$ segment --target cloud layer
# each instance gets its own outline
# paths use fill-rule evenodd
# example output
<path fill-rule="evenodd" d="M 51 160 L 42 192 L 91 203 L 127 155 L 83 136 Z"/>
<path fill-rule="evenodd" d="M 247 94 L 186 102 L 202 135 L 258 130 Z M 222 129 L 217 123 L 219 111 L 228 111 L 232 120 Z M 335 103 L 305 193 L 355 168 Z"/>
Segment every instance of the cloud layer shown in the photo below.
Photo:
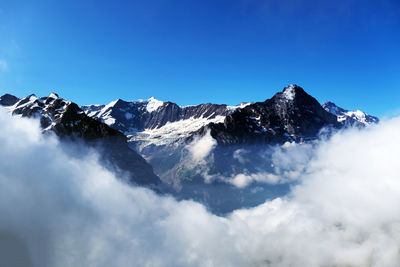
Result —
<path fill-rule="evenodd" d="M 18 251 L 19 261 L 25 266 L 347 266 L 397 266 L 400 258 L 400 166 L 397 162 L 400 157 L 400 117 L 365 130 L 351 130 L 337 134 L 313 150 L 312 159 L 304 163 L 297 174 L 300 184 L 294 187 L 289 196 L 269 201 L 255 208 L 238 210 L 226 217 L 219 217 L 210 213 L 200 204 L 189 201 L 177 201 L 170 197 L 161 197 L 146 189 L 127 186 L 98 164 L 96 153 L 92 152 L 79 159 L 71 157 L 64 153 L 55 137 L 41 135 L 37 121 L 13 118 L 0 111 L 0 123 L 4 126 L 0 134 L 0 247 L 2 262 L 13 263 L 17 260 L 13 252 Z M 286 170 L 299 170 L 299 161 L 293 160 L 281 161 L 290 155 L 282 153 L 277 160 Z"/>

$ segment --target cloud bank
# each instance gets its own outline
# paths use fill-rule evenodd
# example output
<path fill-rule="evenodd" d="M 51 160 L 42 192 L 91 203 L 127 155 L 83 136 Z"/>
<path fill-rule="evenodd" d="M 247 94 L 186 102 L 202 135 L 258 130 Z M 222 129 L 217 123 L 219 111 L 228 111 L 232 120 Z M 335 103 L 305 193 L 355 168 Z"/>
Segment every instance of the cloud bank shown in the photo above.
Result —
<path fill-rule="evenodd" d="M 255 182 L 275 185 L 276 184 L 290 183 L 299 180 L 304 173 L 306 167 L 313 158 L 317 144 L 299 144 L 286 142 L 284 145 L 268 146 L 264 146 L 265 150 L 262 152 L 256 152 L 259 158 L 263 159 L 265 163 L 270 162 L 271 166 L 270 170 L 260 170 L 255 173 L 241 173 L 233 176 L 225 178 L 226 182 L 230 183 L 239 188 L 243 188 Z M 237 149 L 232 156 L 242 164 L 251 161 L 248 156 L 249 153 L 255 153 L 244 149 Z"/>
<path fill-rule="evenodd" d="M 397 266 L 400 259 L 400 167 L 398 163 L 400 156 L 400 118 L 396 118 L 365 130 L 351 130 L 334 135 L 330 140 L 322 143 L 313 151 L 312 159 L 302 167 L 298 178 L 301 183 L 294 187 L 290 195 L 267 202 L 255 208 L 238 210 L 223 218 L 210 213 L 200 204 L 189 201 L 177 201 L 170 197 L 161 197 L 146 189 L 127 186 L 99 164 L 94 151 L 79 159 L 71 157 L 64 153 L 55 137 L 41 135 L 37 121 L 14 118 L 0 111 L 0 123 L 4 126 L 0 132 L 0 260 L 9 265 L 18 261 L 21 266 L 241 266 Z M 296 170 L 289 159 L 286 163 L 288 169 Z"/>

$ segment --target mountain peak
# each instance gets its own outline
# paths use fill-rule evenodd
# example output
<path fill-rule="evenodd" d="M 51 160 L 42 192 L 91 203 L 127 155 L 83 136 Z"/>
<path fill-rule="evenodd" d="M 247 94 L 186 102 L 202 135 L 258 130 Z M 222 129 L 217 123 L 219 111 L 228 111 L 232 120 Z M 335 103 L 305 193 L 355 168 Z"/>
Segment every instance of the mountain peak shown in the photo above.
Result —
<path fill-rule="evenodd" d="M 283 91 L 283 93 L 284 97 L 288 100 L 294 100 L 294 99 L 296 95 L 296 89 L 295 85 L 290 85 L 286 87 L 285 87 Z"/>
<path fill-rule="evenodd" d="M 328 106 L 332 106 L 336 107 L 338 106 L 334 103 L 330 101 L 325 102 L 323 105 Z"/>
<path fill-rule="evenodd" d="M 49 98 L 58 99 L 59 97 L 60 96 L 56 93 L 52 93 L 47 97 Z"/>
<path fill-rule="evenodd" d="M 148 99 L 148 103 L 146 107 L 147 111 L 151 113 L 152 112 L 156 110 L 164 104 L 164 102 L 156 99 L 153 96 Z"/>
<path fill-rule="evenodd" d="M 336 116 L 340 116 L 349 111 L 338 106 L 334 103 L 330 101 L 328 101 L 321 106 L 327 111 L 335 115 Z"/>
<path fill-rule="evenodd" d="M 17 98 L 15 96 L 7 93 L 1 96 L 0 97 L 1 98 L 13 97 Z"/>
<path fill-rule="evenodd" d="M 31 94 L 27 96 L 26 99 L 28 99 L 32 101 L 36 99 L 38 99 L 38 98 L 35 94 Z"/>
<path fill-rule="evenodd" d="M 123 103 L 127 102 L 119 98 L 111 102 L 104 106 L 106 107 L 103 108 L 108 109 L 112 107 L 114 107 L 122 103 Z"/>
<path fill-rule="evenodd" d="M 295 84 L 290 84 L 284 88 L 282 92 L 276 94 L 279 98 L 284 99 L 288 101 L 292 101 L 296 99 L 298 97 L 302 95 L 306 95 L 306 93 L 303 88 Z"/>
<path fill-rule="evenodd" d="M 7 106 L 11 106 L 15 104 L 17 101 L 18 103 L 19 98 L 13 95 L 9 94 L 4 94 L 4 95 L 0 97 L 0 105 Z"/>

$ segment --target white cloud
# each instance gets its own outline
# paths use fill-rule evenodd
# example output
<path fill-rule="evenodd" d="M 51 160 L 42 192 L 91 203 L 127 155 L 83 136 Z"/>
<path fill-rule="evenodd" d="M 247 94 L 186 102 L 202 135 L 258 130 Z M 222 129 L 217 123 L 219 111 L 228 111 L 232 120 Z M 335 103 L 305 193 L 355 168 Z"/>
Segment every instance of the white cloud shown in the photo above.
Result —
<path fill-rule="evenodd" d="M 7 61 L 6 61 L 2 59 L 0 59 L 0 70 L 2 71 L 6 71 L 8 69 L 8 65 Z"/>
<path fill-rule="evenodd" d="M 248 235 L 239 242 L 253 247 L 256 257 L 261 254 L 276 266 L 395 266 L 400 259 L 398 252 L 400 237 L 400 210 L 395 203 L 400 202 L 400 166 L 396 162 L 400 155 L 400 144 L 395 137 L 400 130 L 400 119 L 395 119 L 364 131 L 353 130 L 334 136 L 332 140 L 321 145 L 316 152 L 316 157 L 308 166 L 301 185 L 294 188 L 289 199 L 277 199 L 250 210 L 236 211 L 231 217 L 232 225 L 238 224 L 233 231 L 240 230 Z M 262 239 L 271 244 L 268 248 L 261 249 L 253 245 Z M 249 228 L 244 231 L 243 225 Z"/>
<path fill-rule="evenodd" d="M 233 158 L 245 166 L 247 164 L 251 165 L 253 160 L 256 158 L 260 162 L 264 163 L 262 171 L 258 165 L 258 171 L 249 172 L 245 167 L 242 173 L 235 174 L 231 176 L 211 175 L 208 174 L 209 169 L 205 168 L 202 169 L 203 173 L 202 174 L 208 181 L 217 180 L 232 184 L 238 188 L 244 188 L 255 182 L 258 183 L 263 183 L 272 185 L 279 184 L 291 183 L 301 178 L 305 171 L 307 166 L 312 159 L 316 149 L 318 142 L 311 144 L 306 144 L 286 143 L 282 145 L 277 145 L 271 146 L 265 145 L 261 151 L 254 150 L 254 147 L 244 148 L 238 149 L 233 152 Z M 271 164 L 270 169 L 267 165 Z M 255 154 L 255 156 L 250 154 Z"/>
<path fill-rule="evenodd" d="M 400 164 L 400 143 L 397 136 L 400 131 L 400 118 L 390 120 L 363 131 L 353 130 L 337 134 L 330 140 L 317 147 L 311 159 L 300 173 L 302 183 L 294 188 L 289 196 L 269 201 L 255 208 L 238 210 L 226 217 L 219 217 L 211 214 L 200 204 L 189 201 L 177 201 L 169 197 L 160 197 L 148 190 L 125 185 L 98 164 L 95 152 L 83 158 L 72 158 L 63 152 L 55 138 L 41 136 L 37 122 L 12 118 L 0 111 L 0 124 L 4 126 L 0 134 L 0 248 L 7 247 L 7 255 L 0 249 L 0 257 L 4 263 L 16 260 L 10 252 L 14 247 L 18 252 L 19 260 L 24 259 L 27 266 L 255 266 L 397 266 L 400 259 L 399 249 L 400 239 Z M 289 163 L 285 163 L 289 169 L 297 169 Z"/>
<path fill-rule="evenodd" d="M 190 153 L 191 157 L 194 161 L 196 163 L 204 162 L 204 160 L 216 146 L 217 142 L 211 135 L 209 130 L 205 135 L 200 137 L 196 136 L 192 142 L 186 146 L 186 148 Z"/>
<path fill-rule="evenodd" d="M 235 150 L 233 154 L 233 158 L 237 160 L 242 164 L 248 163 L 248 158 L 246 156 L 247 154 L 251 152 L 252 151 L 249 151 L 245 149 L 242 148 L 240 149 Z"/>
<path fill-rule="evenodd" d="M 7 240 L 0 238 L 0 248 L 9 247 L 9 243 L 15 243 L 14 247 L 21 251 L 28 250 L 26 254 L 18 253 L 18 261 L 22 258 L 32 266 L 132 266 L 173 266 L 206 265 L 211 262 L 222 266 L 230 256 L 228 251 L 218 251 L 229 237 L 222 237 L 220 232 L 226 230 L 226 219 L 212 215 L 200 204 L 188 201 L 177 202 L 172 197 L 161 197 L 146 189 L 130 187 L 115 179 L 114 175 L 98 164 L 96 154 L 92 153 L 82 158 L 72 158 L 65 154 L 55 138 L 41 135 L 38 122 L 19 118 L 12 118 L 0 111 L 0 123 L 7 126 L 0 133 L 0 214 L 0 237 L 8 236 Z M 12 253 L 5 255 L 0 251 L 2 262 L 13 262 Z M 232 265 L 241 259 L 235 255 L 230 261 Z M 219 236 L 223 239 L 214 242 L 210 238 Z"/>
<path fill-rule="evenodd" d="M 268 173 L 245 174 L 244 174 L 242 173 L 234 176 L 230 179 L 228 179 L 229 182 L 239 188 L 243 188 L 249 185 L 250 183 L 255 182 L 272 184 L 276 184 L 280 181 L 280 177 L 274 174 Z"/>

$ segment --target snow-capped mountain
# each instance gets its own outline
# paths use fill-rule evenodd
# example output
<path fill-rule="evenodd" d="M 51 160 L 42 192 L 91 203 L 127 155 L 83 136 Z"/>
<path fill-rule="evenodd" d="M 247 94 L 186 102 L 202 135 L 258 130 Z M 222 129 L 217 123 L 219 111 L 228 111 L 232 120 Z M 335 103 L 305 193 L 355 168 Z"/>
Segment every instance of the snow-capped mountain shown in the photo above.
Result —
<path fill-rule="evenodd" d="M 329 112 L 321 106 L 317 100 L 305 92 L 299 85 L 289 85 L 269 99 L 262 102 L 252 103 L 246 103 L 236 106 L 219 105 L 210 103 L 193 106 L 186 106 L 182 107 L 168 101 L 160 101 L 153 98 L 135 101 L 126 101 L 119 99 L 106 105 L 92 105 L 82 107 L 86 114 L 126 134 L 130 145 L 152 164 L 156 173 L 165 181 L 175 182 L 176 175 L 184 168 L 180 164 L 186 159 L 185 147 L 198 136 L 205 136 L 208 132 L 219 145 L 226 146 L 256 144 L 282 144 L 286 142 L 304 142 L 315 140 L 322 129 L 338 129 L 349 125 L 341 122 L 341 114 Z M 222 148 L 215 150 L 223 154 Z"/>
<path fill-rule="evenodd" d="M 12 115 L 35 118 L 39 119 L 44 132 L 55 132 L 61 139 L 76 140 L 82 140 L 88 144 L 100 150 L 103 162 L 111 162 L 113 166 L 129 173 L 130 181 L 141 184 L 156 184 L 160 182 L 159 178 L 154 174 L 151 166 L 139 155 L 133 150 L 128 147 L 126 136 L 117 130 L 112 128 L 105 124 L 86 115 L 78 105 L 72 102 L 64 100 L 56 94 L 51 94 L 47 97 L 38 98 L 34 94 L 20 99 L 10 95 L 5 95 L 0 98 L 0 104 L 6 107 Z"/>
<path fill-rule="evenodd" d="M 308 94 L 300 87 L 296 85 L 289 85 L 269 99 L 263 102 L 251 103 L 246 103 L 236 106 L 232 106 L 207 103 L 193 106 L 181 106 L 168 101 L 160 101 L 152 97 L 146 100 L 126 101 L 119 99 L 105 105 L 91 105 L 82 107 L 86 114 L 124 133 L 128 137 L 128 141 L 140 152 L 148 146 L 155 146 L 178 145 L 193 137 L 194 134 L 202 134 L 210 130 L 213 137 L 220 143 L 226 144 L 255 142 L 278 143 L 289 141 L 301 142 L 315 138 L 320 130 L 327 127 L 339 128 L 343 126 L 362 126 L 378 122 L 377 118 L 358 110 L 350 111 L 343 109 L 330 102 L 326 103 L 321 107 L 317 100 Z"/>
<path fill-rule="evenodd" d="M 275 172 L 272 154 L 275 148 L 288 142 L 311 144 L 316 140 L 322 129 L 338 129 L 350 126 L 364 127 L 372 123 L 379 122 L 377 118 L 358 111 L 351 112 L 340 108 L 332 103 L 327 103 L 322 106 L 299 86 L 290 85 L 263 102 L 243 103 L 237 106 L 210 103 L 191 106 L 181 106 L 168 101 L 159 101 L 152 97 L 146 100 L 128 101 L 118 99 L 106 105 L 92 105 L 80 107 L 74 103 L 61 99 L 55 94 L 40 98 L 33 95 L 20 99 L 11 95 L 0 96 L 0 105 L 4 106 L 14 115 L 39 118 L 45 132 L 52 131 L 62 138 L 83 139 L 88 143 L 95 144 L 101 142 L 104 148 L 102 152 L 104 163 L 110 162 L 118 169 L 131 173 L 131 181 L 140 184 L 162 184 L 162 191 L 166 189 L 178 198 L 193 199 L 203 202 L 216 212 L 227 212 L 235 208 L 265 201 L 266 196 L 272 196 L 289 189 L 289 184 L 250 183 L 246 188 L 235 188 L 235 177 L 258 180 L 254 175 L 261 173 L 271 173 Z M 174 190 L 169 190 L 170 185 Z"/>
<path fill-rule="evenodd" d="M 232 106 L 213 104 L 208 103 L 199 105 L 181 107 L 174 103 L 168 101 L 164 102 L 151 97 L 147 100 L 130 101 L 126 101 L 119 99 L 106 105 L 91 105 L 81 107 L 87 115 L 105 123 L 111 127 L 125 133 L 128 137 L 129 141 L 136 144 L 138 149 L 140 150 L 148 145 L 169 145 L 183 140 L 209 123 L 215 123 L 222 122 L 226 115 L 230 114 L 236 109 L 247 105 L 244 103 L 238 106 Z"/>
<path fill-rule="evenodd" d="M 316 138 L 321 129 L 328 127 L 338 128 L 341 126 L 337 121 L 336 116 L 323 109 L 316 99 L 306 93 L 300 86 L 294 85 L 289 85 L 281 92 L 276 93 L 272 98 L 264 101 L 251 104 L 243 108 L 236 110 L 225 118 L 224 122 L 209 124 L 206 128 L 211 130 L 212 137 L 222 144 L 250 143 L 259 142 L 273 144 L 271 143 L 297 142 L 301 142 Z"/>
<path fill-rule="evenodd" d="M 332 102 L 327 101 L 329 102 L 324 103 L 322 106 L 325 110 L 337 116 L 337 120 L 341 123 L 348 126 L 367 126 L 379 122 L 379 119 L 377 117 L 369 115 L 364 112 L 360 110 L 358 110 L 350 111 L 337 106 L 337 105 Z"/>

